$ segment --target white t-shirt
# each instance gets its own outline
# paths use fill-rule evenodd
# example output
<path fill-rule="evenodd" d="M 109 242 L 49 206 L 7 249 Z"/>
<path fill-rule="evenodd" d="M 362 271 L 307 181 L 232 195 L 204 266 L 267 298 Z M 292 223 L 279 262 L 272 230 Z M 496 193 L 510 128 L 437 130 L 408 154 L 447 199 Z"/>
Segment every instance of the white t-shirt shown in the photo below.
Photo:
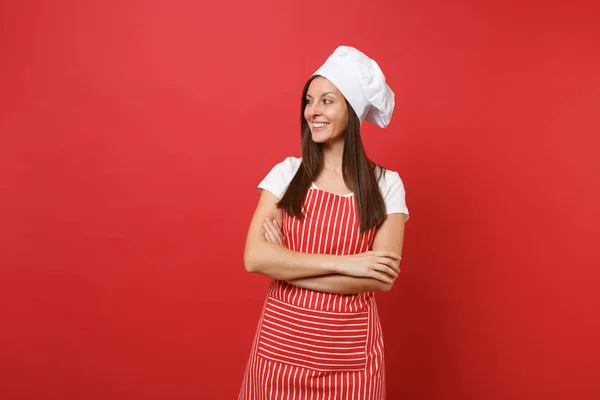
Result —
<path fill-rule="evenodd" d="M 293 157 L 287 157 L 285 160 L 275 165 L 272 169 L 258 185 L 259 190 L 265 189 L 274 194 L 277 198 L 281 199 L 287 188 L 301 164 L 301 158 Z M 387 214 L 398 213 L 406 214 L 407 221 L 409 213 L 405 200 L 405 191 L 403 183 L 398 173 L 390 170 L 387 170 L 379 180 L 379 186 L 386 206 Z M 317 189 L 313 182 L 312 188 Z M 351 196 L 354 194 L 351 193 L 345 196 Z"/>

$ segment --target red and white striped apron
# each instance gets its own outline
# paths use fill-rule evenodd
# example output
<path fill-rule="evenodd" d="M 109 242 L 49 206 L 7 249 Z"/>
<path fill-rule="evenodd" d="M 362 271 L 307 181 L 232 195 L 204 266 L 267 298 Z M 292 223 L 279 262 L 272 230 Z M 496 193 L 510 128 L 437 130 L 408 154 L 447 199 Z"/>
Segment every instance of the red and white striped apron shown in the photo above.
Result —
<path fill-rule="evenodd" d="M 283 281 L 273 280 L 270 284 L 239 395 L 239 400 L 279 400 L 298 399 L 323 400 L 328 399 L 385 400 L 385 386 L 383 338 L 373 292 L 348 295 L 324 293 L 297 287 Z M 362 253 L 371 249 L 375 234 L 374 228 L 359 236 L 358 214 L 353 196 L 342 196 L 311 188 L 308 192 L 303 206 L 305 219 L 300 221 L 284 212 L 282 227 L 286 247 L 292 250 L 308 253 L 343 255 Z"/>

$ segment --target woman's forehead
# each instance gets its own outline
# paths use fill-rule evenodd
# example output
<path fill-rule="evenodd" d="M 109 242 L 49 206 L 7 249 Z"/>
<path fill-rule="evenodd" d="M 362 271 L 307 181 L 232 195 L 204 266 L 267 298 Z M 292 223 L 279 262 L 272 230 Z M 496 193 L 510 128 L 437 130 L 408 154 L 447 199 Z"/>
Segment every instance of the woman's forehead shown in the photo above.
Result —
<path fill-rule="evenodd" d="M 326 93 L 332 93 L 338 95 L 342 95 L 338 89 L 332 82 L 325 78 L 319 76 L 312 80 L 311 84 L 310 84 L 308 89 L 307 94 L 313 96 L 320 96 Z"/>

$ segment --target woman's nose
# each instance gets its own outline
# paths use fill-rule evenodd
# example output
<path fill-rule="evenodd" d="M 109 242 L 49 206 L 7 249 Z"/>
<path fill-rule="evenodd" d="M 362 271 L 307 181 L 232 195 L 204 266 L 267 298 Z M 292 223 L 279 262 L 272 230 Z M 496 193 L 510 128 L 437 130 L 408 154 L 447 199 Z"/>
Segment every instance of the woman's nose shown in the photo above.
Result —
<path fill-rule="evenodd" d="M 320 105 L 318 104 L 313 103 L 309 105 L 309 114 L 312 116 L 321 115 L 322 111 Z"/>

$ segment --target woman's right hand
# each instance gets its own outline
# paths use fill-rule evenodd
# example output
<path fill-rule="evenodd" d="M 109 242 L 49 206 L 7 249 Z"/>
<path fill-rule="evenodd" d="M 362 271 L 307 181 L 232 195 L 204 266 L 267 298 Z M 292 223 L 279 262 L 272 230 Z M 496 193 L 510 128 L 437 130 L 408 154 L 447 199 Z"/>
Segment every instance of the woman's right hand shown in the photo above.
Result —
<path fill-rule="evenodd" d="M 398 254 L 388 251 L 369 251 L 367 252 L 354 255 L 342 256 L 338 266 L 340 274 L 349 276 L 375 279 L 391 285 L 397 277 L 400 271 L 399 266 L 401 258 Z"/>

